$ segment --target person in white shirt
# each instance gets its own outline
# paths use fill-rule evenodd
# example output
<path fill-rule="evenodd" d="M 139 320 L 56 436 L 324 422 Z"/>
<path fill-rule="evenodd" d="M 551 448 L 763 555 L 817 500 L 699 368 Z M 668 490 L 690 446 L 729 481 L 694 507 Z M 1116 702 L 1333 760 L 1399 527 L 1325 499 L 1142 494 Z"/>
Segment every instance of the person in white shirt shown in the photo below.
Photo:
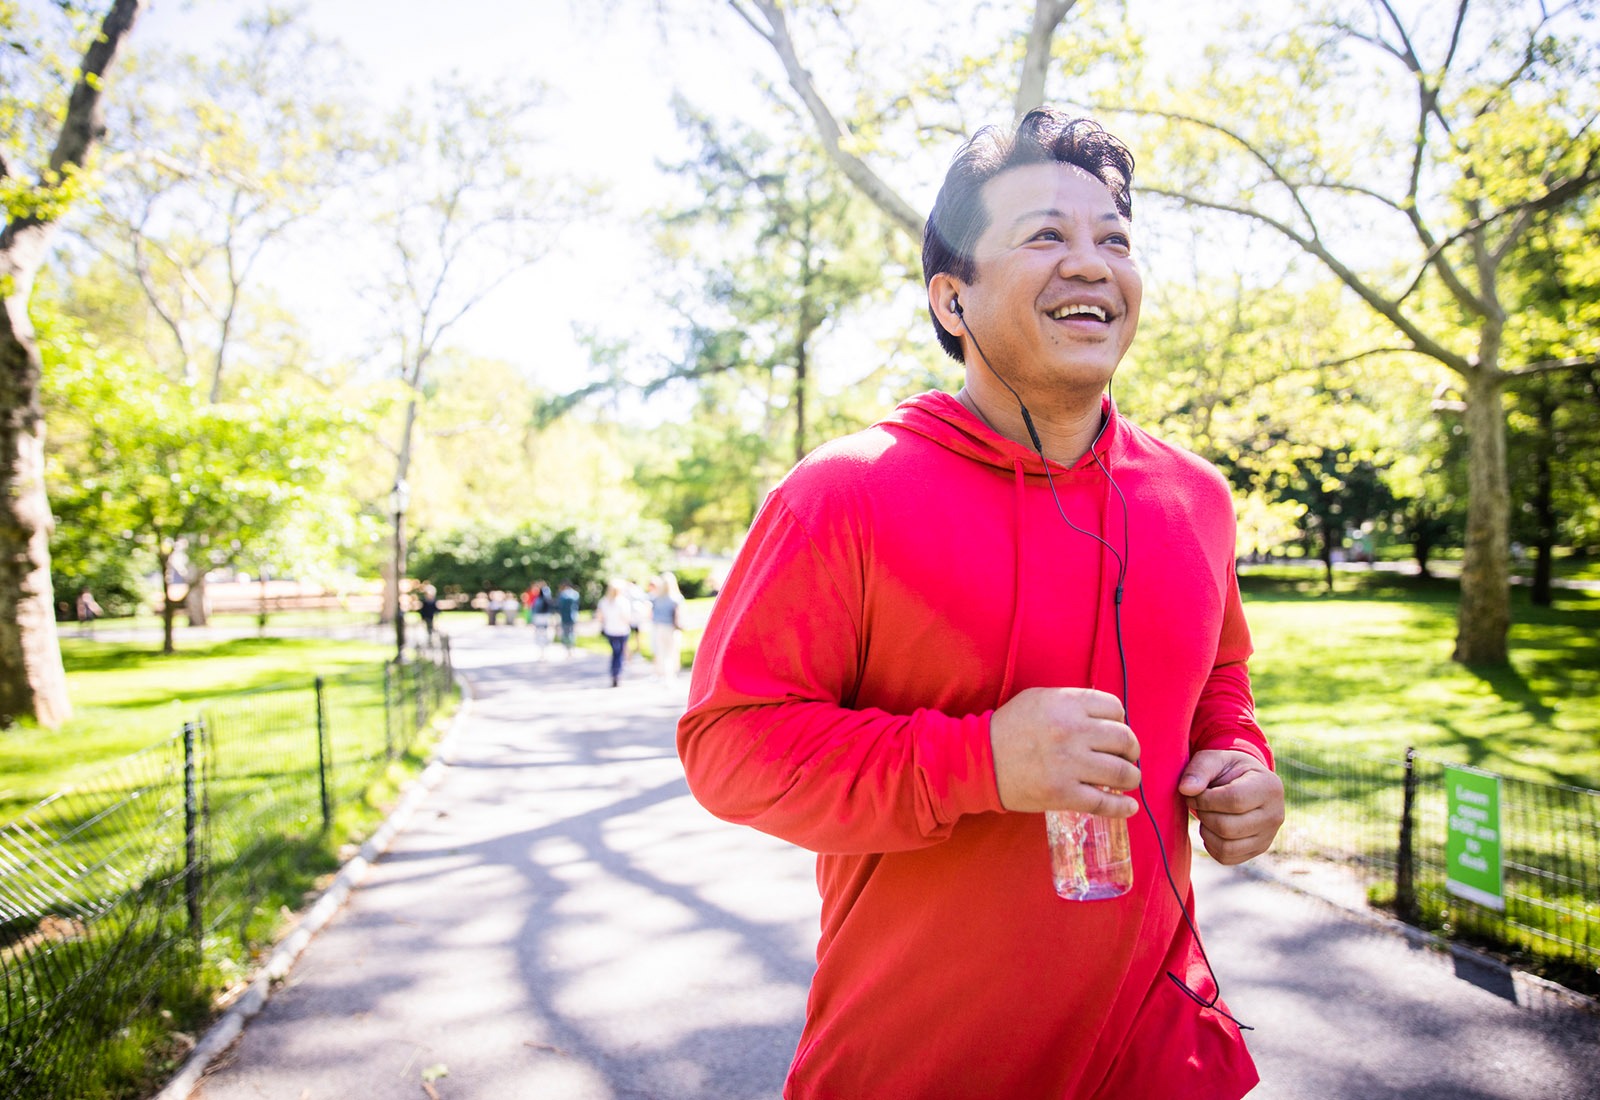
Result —
<path fill-rule="evenodd" d="M 632 627 L 632 608 L 626 595 L 623 582 L 614 580 L 609 583 L 604 595 L 596 607 L 596 616 L 601 633 L 611 646 L 610 674 L 613 688 L 619 685 L 624 656 Z"/>

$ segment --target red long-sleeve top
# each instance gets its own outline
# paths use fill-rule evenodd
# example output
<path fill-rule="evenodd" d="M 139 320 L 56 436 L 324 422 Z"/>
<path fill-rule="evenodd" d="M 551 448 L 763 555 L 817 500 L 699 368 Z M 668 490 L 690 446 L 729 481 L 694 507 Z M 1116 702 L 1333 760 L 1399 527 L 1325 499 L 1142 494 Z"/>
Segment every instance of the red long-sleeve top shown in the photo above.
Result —
<path fill-rule="evenodd" d="M 1236 1100 L 1257 1080 L 1236 1025 L 1187 998 L 1165 975 L 1169 970 L 1205 997 L 1216 992 L 1181 910 L 1192 903 L 1186 809 L 1175 788 L 1192 751 L 1237 748 L 1272 762 L 1254 716 L 1246 663 L 1251 650 L 1234 574 L 1234 518 L 1226 483 L 1208 463 L 1147 436 L 1115 413 L 1091 456 L 1068 468 L 1052 464 L 1054 497 L 1040 457 L 995 433 L 946 394 L 915 396 L 874 428 L 818 449 L 770 494 L 720 595 L 699 649 L 677 745 L 694 795 L 714 813 L 816 851 L 822 907 L 818 965 L 786 1097 L 1051 1100 L 1159 1097 Z M 1152 812 L 1131 819 L 1134 889 L 1119 899 L 1072 903 L 1053 892 L 1043 815 L 1005 812 L 998 798 L 988 726 L 994 708 L 1031 686 L 1090 686 L 1122 696 L 1141 748 L 1142 784 Z M 1155 825 L 1177 888 L 1167 884 Z M 1113 599 L 1121 581 L 1120 641 Z"/>

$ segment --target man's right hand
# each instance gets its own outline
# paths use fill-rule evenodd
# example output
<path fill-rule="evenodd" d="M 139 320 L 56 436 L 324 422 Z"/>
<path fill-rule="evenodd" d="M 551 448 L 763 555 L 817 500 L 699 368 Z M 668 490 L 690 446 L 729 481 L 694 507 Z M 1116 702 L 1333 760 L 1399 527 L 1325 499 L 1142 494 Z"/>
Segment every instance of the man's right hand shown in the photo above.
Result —
<path fill-rule="evenodd" d="M 1134 789 L 1139 784 L 1139 746 L 1133 731 L 1124 723 L 1125 711 L 1119 698 L 1106 692 L 1081 688 L 1027 688 L 992 713 L 990 729 L 998 792 L 1005 809 L 1022 812 L 1070 810 L 1117 818 L 1129 818 L 1139 809 L 1136 798 L 1114 792 Z"/>

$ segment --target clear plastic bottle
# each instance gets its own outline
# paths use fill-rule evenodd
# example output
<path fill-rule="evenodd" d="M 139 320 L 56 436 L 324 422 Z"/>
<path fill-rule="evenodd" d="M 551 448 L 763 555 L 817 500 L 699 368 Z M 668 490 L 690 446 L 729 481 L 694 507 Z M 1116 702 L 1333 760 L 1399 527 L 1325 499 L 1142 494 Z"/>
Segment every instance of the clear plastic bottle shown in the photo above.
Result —
<path fill-rule="evenodd" d="M 1093 900 L 1117 897 L 1127 893 L 1132 884 L 1132 859 L 1126 819 L 1105 817 L 1074 811 L 1052 811 L 1045 814 L 1055 891 L 1063 898 L 1070 900 Z"/>

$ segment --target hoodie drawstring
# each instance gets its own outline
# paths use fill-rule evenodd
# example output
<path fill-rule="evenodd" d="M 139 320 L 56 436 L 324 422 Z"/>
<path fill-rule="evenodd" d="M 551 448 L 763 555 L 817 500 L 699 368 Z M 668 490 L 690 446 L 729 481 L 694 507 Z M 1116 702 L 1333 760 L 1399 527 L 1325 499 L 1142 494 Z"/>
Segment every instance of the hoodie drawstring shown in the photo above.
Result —
<path fill-rule="evenodd" d="M 1023 530 L 1025 518 L 1025 474 L 1022 458 L 1013 459 L 1015 528 L 1014 550 L 1015 554 L 1013 612 L 1003 677 L 995 704 L 997 708 L 1010 698 L 1020 643 L 1023 614 L 1023 548 L 1026 544 Z"/>

